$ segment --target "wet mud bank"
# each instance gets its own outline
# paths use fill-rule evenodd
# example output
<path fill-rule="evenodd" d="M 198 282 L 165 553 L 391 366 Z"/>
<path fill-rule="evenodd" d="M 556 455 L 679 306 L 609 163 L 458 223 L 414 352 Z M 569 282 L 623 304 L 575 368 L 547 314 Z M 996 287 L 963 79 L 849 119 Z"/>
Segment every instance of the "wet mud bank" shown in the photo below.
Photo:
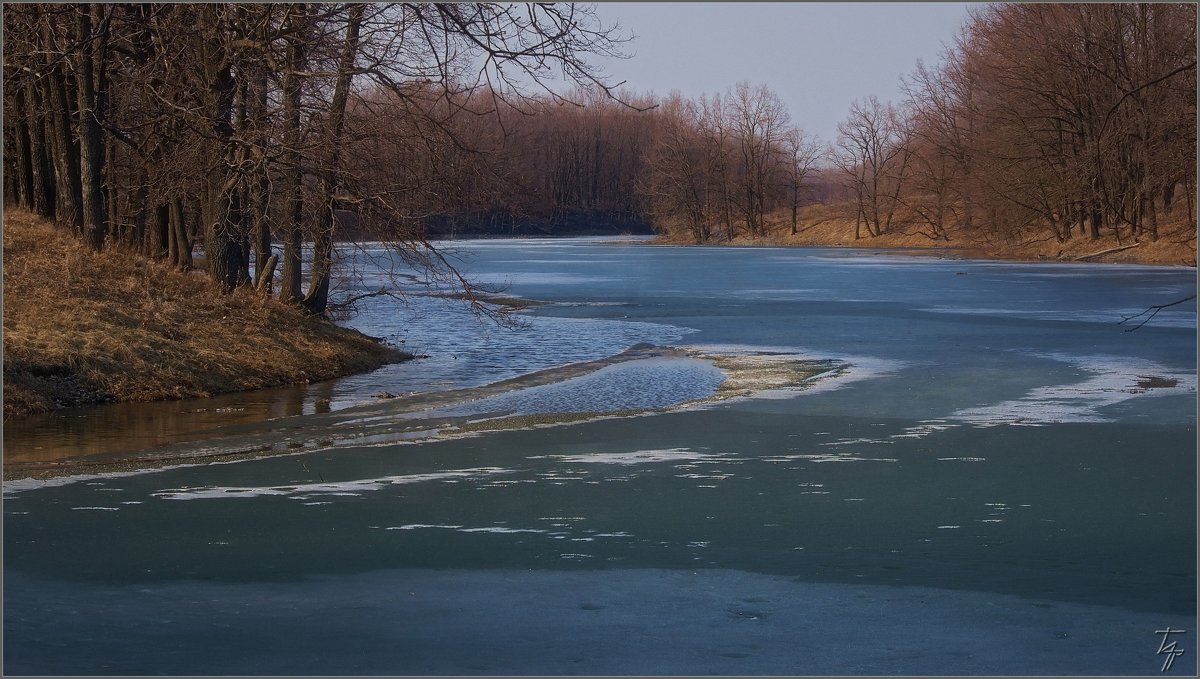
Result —
<path fill-rule="evenodd" d="M 136 472 L 185 465 L 232 462 L 346 446 L 375 446 L 416 442 L 535 427 L 559 426 L 599 419 L 633 417 L 706 406 L 731 399 L 784 394 L 809 388 L 819 381 L 838 377 L 849 368 L 845 362 L 778 351 L 724 351 L 693 347 L 664 347 L 641 343 L 613 356 L 542 370 L 479 387 L 401 395 L 377 394 L 371 402 L 337 411 L 260 420 L 252 413 L 244 415 L 235 408 L 224 408 L 232 422 L 206 430 L 201 443 L 180 431 L 179 440 L 138 448 L 135 437 L 123 446 L 118 439 L 105 451 L 80 455 L 68 445 L 43 451 L 41 455 L 16 455 L 5 460 L 4 481 Z M 212 407 L 217 420 L 204 420 L 209 424 L 219 421 L 221 406 Z"/>

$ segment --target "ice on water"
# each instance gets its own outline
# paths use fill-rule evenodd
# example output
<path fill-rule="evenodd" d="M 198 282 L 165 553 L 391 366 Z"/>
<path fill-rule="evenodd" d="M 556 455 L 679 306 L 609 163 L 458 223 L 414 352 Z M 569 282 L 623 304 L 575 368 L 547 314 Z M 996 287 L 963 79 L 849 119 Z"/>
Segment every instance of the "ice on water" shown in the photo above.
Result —
<path fill-rule="evenodd" d="M 516 391 L 476 401 L 458 410 L 465 413 L 508 412 L 521 414 L 550 413 L 606 412 L 660 408 L 708 397 L 725 378 L 721 371 L 706 361 L 683 358 L 651 358 L 629 361 L 603 367 L 589 374 L 559 382 Z"/>
<path fill-rule="evenodd" d="M 1075 356 L 1051 353 L 1044 357 L 1067 363 L 1087 375 L 1083 381 L 1036 387 L 1020 398 L 959 410 L 951 414 L 947 418 L 978 426 L 1015 425 L 1033 426 L 1055 423 L 1111 422 L 1113 418 L 1105 414 L 1104 408 L 1137 398 L 1149 398 L 1196 394 L 1196 374 L 1177 372 L 1153 361 L 1118 356 Z M 1163 386 L 1145 387 L 1146 381 L 1155 378 L 1162 380 Z"/>

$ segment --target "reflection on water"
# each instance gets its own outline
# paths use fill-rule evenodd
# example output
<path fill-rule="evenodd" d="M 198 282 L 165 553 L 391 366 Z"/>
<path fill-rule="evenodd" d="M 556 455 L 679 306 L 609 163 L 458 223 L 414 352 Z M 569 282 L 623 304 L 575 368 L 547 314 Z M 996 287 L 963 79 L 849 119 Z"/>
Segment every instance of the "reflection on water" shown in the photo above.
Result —
<path fill-rule="evenodd" d="M 122 456 L 167 445 L 199 441 L 236 431 L 238 425 L 248 425 L 275 419 L 328 413 L 336 384 L 333 380 L 309 385 L 286 387 L 179 401 L 143 403 L 120 403 L 64 410 L 6 421 L 4 428 L 4 465 L 14 465 L 13 472 L 22 464 L 56 461 L 98 456 Z"/>
<path fill-rule="evenodd" d="M 64 458 L 137 451 L 168 443 L 202 440 L 221 428 L 239 424 L 320 412 L 317 403 L 323 390 L 319 384 L 312 387 L 292 387 L 172 402 L 107 404 L 90 408 L 76 408 L 11 420 L 4 427 L 4 464 L 56 460 Z"/>
<path fill-rule="evenodd" d="M 153 428 L 176 422 L 178 431 L 121 440 L 114 435 L 94 442 L 87 440 L 86 427 L 79 427 L 60 437 L 51 429 L 37 455 L 6 459 L 6 473 L 42 475 L 127 471 L 140 465 L 152 467 L 234 460 L 329 447 L 400 444 L 450 436 L 477 435 L 481 432 L 569 424 L 599 417 L 625 417 L 713 403 L 735 397 L 809 389 L 848 371 L 831 360 L 815 360 L 802 353 L 766 352 L 767 356 L 670 348 L 639 344 L 614 356 L 548 369 L 478 387 L 389 397 L 334 412 L 321 407 L 323 390 L 280 390 L 293 400 L 270 401 L 274 392 L 256 392 L 258 408 L 216 406 L 205 400 L 206 408 L 178 408 L 173 404 L 159 404 L 165 416 L 157 418 L 125 408 L 89 412 L 91 424 L 111 416 L 113 424 L 133 429 L 149 422 Z M 290 416 L 281 405 L 289 405 L 304 413 Z M 71 445 L 76 437 L 85 443 L 78 448 Z M 319 398 L 312 407 L 307 400 Z"/>

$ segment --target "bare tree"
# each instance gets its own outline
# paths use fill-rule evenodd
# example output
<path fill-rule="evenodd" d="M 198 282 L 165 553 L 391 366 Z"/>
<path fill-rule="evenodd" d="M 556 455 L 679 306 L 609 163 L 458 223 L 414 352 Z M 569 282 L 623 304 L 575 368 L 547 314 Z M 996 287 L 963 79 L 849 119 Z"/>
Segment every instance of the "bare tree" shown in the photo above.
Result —
<path fill-rule="evenodd" d="M 891 230 L 899 196 L 908 177 L 911 155 L 905 118 L 890 104 L 883 104 L 873 96 L 863 101 L 853 102 L 847 119 L 838 125 L 839 136 L 834 157 L 853 189 L 856 200 L 856 239 L 860 237 L 859 224 L 866 224 L 869 235 L 878 236 Z"/>
<path fill-rule="evenodd" d="M 302 302 L 309 313 L 322 314 L 328 305 L 328 294 L 332 272 L 336 214 L 345 189 L 342 177 L 342 152 L 344 124 L 351 83 L 358 54 L 359 37 L 365 9 L 363 4 L 350 5 L 347 12 L 344 47 L 337 64 L 337 77 L 331 102 L 327 111 L 322 139 L 325 151 L 320 167 L 318 190 L 324 201 L 315 214 L 314 245 L 312 271 L 308 293 Z"/>
<path fill-rule="evenodd" d="M 740 155 L 742 209 L 748 231 L 755 236 L 765 236 L 765 217 L 775 183 L 772 176 L 777 167 L 778 155 L 789 116 L 778 95 L 765 86 L 752 87 L 749 83 L 740 82 L 730 97 L 733 127 Z"/>
<path fill-rule="evenodd" d="M 107 25 L 111 18 L 111 7 L 96 3 L 84 6 L 77 6 L 74 12 L 77 22 L 76 39 L 78 43 L 71 60 L 76 83 L 78 124 L 78 134 L 81 156 L 82 227 L 86 242 L 94 249 L 100 250 L 107 235 L 108 219 L 104 197 L 104 179 L 105 139 L 102 128 L 106 113 L 101 89 L 107 64 Z"/>
<path fill-rule="evenodd" d="M 664 102 L 656 114 L 659 120 L 654 143 L 648 150 L 647 173 L 641 189 L 647 197 L 650 209 L 658 222 L 665 225 L 681 222 L 694 241 L 701 244 L 712 236 L 712 218 L 711 211 L 715 189 L 710 154 L 706 153 L 705 142 L 700 133 L 700 114 L 698 105 L 673 92 Z"/>
<path fill-rule="evenodd" d="M 1194 178 L 1194 161 L 1186 171 L 1174 161 L 1182 155 L 1195 156 L 1195 7 L 1184 5 L 991 5 L 975 10 L 956 44 L 937 71 L 920 68 L 908 84 L 914 136 L 919 151 L 914 161 L 922 198 L 910 201 L 922 218 L 938 220 L 939 205 L 961 213 L 961 224 L 982 236 L 1008 240 L 1098 238 L 1106 231 L 1118 237 L 1157 238 L 1159 212 L 1167 209 L 1175 186 Z M 988 216 L 976 222 L 976 211 Z"/>
<path fill-rule="evenodd" d="M 798 213 L 804 199 L 807 179 L 823 156 L 822 147 L 816 138 L 807 136 L 802 129 L 793 127 L 787 130 L 782 139 L 783 167 L 784 185 L 791 213 L 791 235 L 797 235 Z"/>
<path fill-rule="evenodd" d="M 735 236 L 735 225 L 733 220 L 734 182 L 736 172 L 734 158 L 734 134 L 731 119 L 732 115 L 727 99 L 715 93 L 711 98 L 701 98 L 701 115 L 699 121 L 699 129 L 703 139 L 706 153 L 706 165 L 712 172 L 712 181 L 716 187 L 716 200 L 727 240 L 732 241 Z"/>

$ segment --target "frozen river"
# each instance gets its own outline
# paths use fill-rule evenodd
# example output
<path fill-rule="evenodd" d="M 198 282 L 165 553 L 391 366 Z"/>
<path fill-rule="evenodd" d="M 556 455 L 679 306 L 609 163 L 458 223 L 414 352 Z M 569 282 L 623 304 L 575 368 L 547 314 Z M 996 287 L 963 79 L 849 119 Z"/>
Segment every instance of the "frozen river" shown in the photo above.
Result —
<path fill-rule="evenodd" d="M 429 357 L 330 383 L 201 401 L 62 413 L 5 428 L 5 462 L 11 468 L 70 462 L 74 477 L 4 483 L 4 671 L 13 674 L 1157 674 L 1165 661 L 1156 629 L 1184 630 L 1170 675 L 1196 673 L 1196 320 L 1194 303 L 1170 307 L 1134 333 L 1120 319 L 1195 292 L 1195 270 L 1169 267 L 1006 263 L 848 250 L 655 246 L 603 239 L 482 241 L 452 244 L 458 266 L 474 279 L 536 303 L 513 328 L 488 325 L 396 264 L 408 301 L 369 297 L 348 324 Z M 380 287 L 382 251 L 357 253 L 359 293 Z M 161 470 L 121 470 L 121 463 L 153 457 Z M 223 463 L 191 464 L 199 453 Z"/>

